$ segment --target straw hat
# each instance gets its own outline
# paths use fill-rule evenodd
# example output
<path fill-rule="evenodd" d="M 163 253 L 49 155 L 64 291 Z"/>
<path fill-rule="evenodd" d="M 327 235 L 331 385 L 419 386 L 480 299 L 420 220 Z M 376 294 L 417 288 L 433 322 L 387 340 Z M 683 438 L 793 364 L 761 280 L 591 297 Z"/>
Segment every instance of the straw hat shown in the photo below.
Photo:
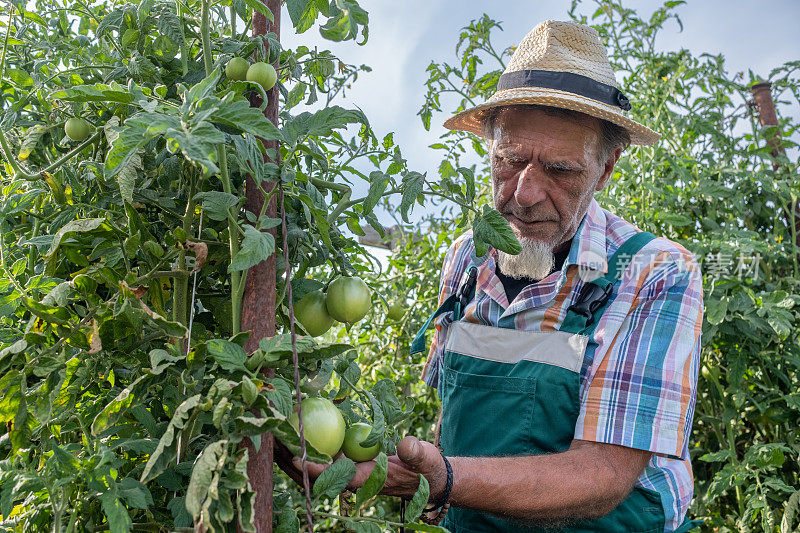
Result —
<path fill-rule="evenodd" d="M 622 114 L 631 107 L 627 98 L 619 91 L 615 76 L 597 32 L 594 28 L 572 22 L 547 20 L 537 25 L 519 44 L 498 83 L 497 92 L 483 104 L 464 111 L 448 119 L 444 124 L 448 129 L 467 131 L 483 137 L 483 120 L 488 109 L 502 106 L 520 104 L 536 104 L 569 109 L 607 120 L 626 129 L 630 135 L 632 144 L 652 145 L 660 138 L 659 134 Z"/>

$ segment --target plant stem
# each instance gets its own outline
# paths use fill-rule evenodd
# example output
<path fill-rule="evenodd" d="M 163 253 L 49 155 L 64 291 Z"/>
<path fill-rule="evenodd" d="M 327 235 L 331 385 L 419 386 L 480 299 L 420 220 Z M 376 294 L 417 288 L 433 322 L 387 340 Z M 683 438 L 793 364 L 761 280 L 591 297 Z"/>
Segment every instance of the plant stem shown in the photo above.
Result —
<path fill-rule="evenodd" d="M 33 220 L 34 224 L 32 229 L 30 238 L 32 239 L 38 236 L 41 224 L 41 220 L 38 215 L 41 208 L 42 198 L 40 195 L 36 200 L 34 206 L 34 215 Z M 35 266 L 38 255 L 38 248 L 35 246 L 31 246 L 28 256 L 27 272 L 29 277 L 33 277 L 35 270 Z"/>
<path fill-rule="evenodd" d="M 177 0 L 175 1 L 176 11 L 180 21 L 180 29 L 182 42 L 181 43 L 181 56 L 182 72 L 183 76 L 186 76 L 188 72 L 188 55 L 189 53 L 186 41 L 184 30 L 184 22 L 182 9 L 179 1 Z"/>
<path fill-rule="evenodd" d="M 361 516 L 356 519 L 352 519 L 348 517 L 344 517 L 340 515 L 315 510 L 314 514 L 322 517 L 338 519 L 348 522 L 370 522 L 380 524 L 384 526 L 402 527 L 404 524 L 401 522 L 397 522 L 371 517 Z"/>
<path fill-rule="evenodd" d="M 201 35 L 203 52 L 204 66 L 207 77 L 211 73 L 213 64 L 212 57 L 212 51 L 210 37 L 210 0 L 203 0 L 202 4 L 201 23 Z"/>
<path fill-rule="evenodd" d="M 180 277 L 176 276 L 174 283 L 173 298 L 173 320 L 186 326 L 187 320 L 187 313 L 188 303 L 187 299 L 188 291 L 188 275 L 186 265 L 186 250 L 180 250 L 177 261 L 177 273 L 183 274 Z M 189 186 L 186 210 L 183 219 L 182 228 L 187 236 L 191 235 L 195 206 L 194 195 L 195 197 L 196 182 L 194 172 L 189 169 Z M 176 342 L 182 342 L 182 339 L 176 339 Z M 175 345 L 180 349 L 182 346 Z"/>
<path fill-rule="evenodd" d="M 797 203 L 797 199 L 793 193 L 790 197 L 789 209 L 786 209 L 788 216 L 792 242 L 791 246 L 793 262 L 794 275 L 795 279 L 800 279 L 800 265 L 798 265 L 797 233 L 797 231 L 795 220 L 796 215 L 795 210 Z"/>
<path fill-rule="evenodd" d="M 203 0 L 202 6 L 201 29 L 201 36 L 203 48 L 204 67 L 207 75 L 211 74 L 213 67 L 210 37 L 210 0 Z M 241 304 L 243 288 L 243 279 L 241 272 L 231 272 L 232 317 L 232 330 L 233 334 L 239 333 L 241 326 Z M 217 148 L 221 180 L 224 192 L 230 194 L 232 189 L 228 167 L 225 146 L 220 144 Z M 239 232 L 238 223 L 228 216 L 229 244 L 231 261 L 239 251 Z"/>
<path fill-rule="evenodd" d="M 7 29 L 3 46 L 2 57 L 0 60 L 0 78 L 1 80 L 4 74 L 6 55 L 8 43 L 10 37 L 10 33 L 13 19 L 14 5 L 10 3 L 9 17 L 7 25 Z"/>
<path fill-rule="evenodd" d="M 0 147 L 5 158 L 14 171 L 14 179 L 24 179 L 28 181 L 34 181 L 40 179 L 43 173 L 49 173 L 55 171 L 68 160 L 98 139 L 103 132 L 100 128 L 95 134 L 85 141 L 65 154 L 57 160 L 43 169 L 32 173 L 24 172 L 13 156 L 13 153 L 3 131 L 0 129 Z"/>

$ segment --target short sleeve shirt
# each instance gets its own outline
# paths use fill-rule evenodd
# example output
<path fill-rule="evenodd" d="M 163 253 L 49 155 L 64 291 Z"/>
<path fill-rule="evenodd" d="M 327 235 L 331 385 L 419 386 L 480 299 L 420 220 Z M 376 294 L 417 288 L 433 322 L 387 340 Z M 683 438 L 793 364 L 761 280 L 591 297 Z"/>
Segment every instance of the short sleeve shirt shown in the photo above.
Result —
<path fill-rule="evenodd" d="M 580 407 L 574 438 L 652 451 L 654 455 L 635 485 L 660 493 L 666 517 L 665 531 L 672 531 L 681 525 L 693 495 L 693 476 L 687 446 L 694 414 L 702 321 L 702 281 L 696 260 L 683 246 L 663 238 L 656 238 L 631 258 L 624 258 L 624 272 L 615 290 L 616 296 L 600 318 L 584 358 L 580 376 Z M 585 281 L 607 271 L 607 259 L 639 229 L 592 201 L 574 237 L 568 256 L 562 268 L 536 283 L 529 284 L 510 303 L 496 271 L 497 251 L 490 248 L 486 255 L 477 259 L 470 231 L 461 236 L 446 253 L 440 284 L 440 304 L 459 288 L 464 272 L 473 264 L 479 267 L 475 299 L 466 307 L 463 320 L 486 325 L 542 332 L 557 331 Z M 436 320 L 436 330 L 422 379 L 432 387 L 437 385 L 451 313 L 445 313 Z"/>

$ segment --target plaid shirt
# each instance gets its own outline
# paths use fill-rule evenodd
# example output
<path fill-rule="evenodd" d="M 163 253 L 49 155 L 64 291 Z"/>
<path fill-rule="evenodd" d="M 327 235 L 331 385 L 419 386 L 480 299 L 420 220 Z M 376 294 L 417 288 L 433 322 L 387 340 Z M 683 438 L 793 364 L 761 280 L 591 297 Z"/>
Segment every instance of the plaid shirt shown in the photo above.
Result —
<path fill-rule="evenodd" d="M 580 409 L 574 433 L 575 439 L 614 444 L 654 452 L 653 457 L 635 485 L 660 493 L 666 517 L 665 531 L 673 531 L 682 522 L 693 495 L 693 477 L 688 451 L 688 442 L 695 406 L 702 320 L 702 282 L 698 266 L 690 252 L 678 244 L 663 238 L 656 238 L 631 258 L 616 288 L 616 296 L 600 318 L 584 357 L 580 378 Z M 477 261 L 478 279 L 475 297 L 465 310 L 464 320 L 480 324 L 541 332 L 558 330 L 583 285 L 582 276 L 594 270 L 607 272 L 607 260 L 625 240 L 639 230 L 631 224 L 602 208 L 593 199 L 574 239 L 567 259 L 562 268 L 539 282 L 528 286 L 510 304 L 495 270 L 497 251 L 491 248 L 486 256 Z M 442 270 L 440 289 L 440 303 L 456 291 L 475 254 L 471 232 L 466 232 L 447 251 Z M 445 313 L 436 320 L 436 331 L 423 375 L 424 381 L 435 388 L 443 359 L 445 339 L 453 313 Z"/>

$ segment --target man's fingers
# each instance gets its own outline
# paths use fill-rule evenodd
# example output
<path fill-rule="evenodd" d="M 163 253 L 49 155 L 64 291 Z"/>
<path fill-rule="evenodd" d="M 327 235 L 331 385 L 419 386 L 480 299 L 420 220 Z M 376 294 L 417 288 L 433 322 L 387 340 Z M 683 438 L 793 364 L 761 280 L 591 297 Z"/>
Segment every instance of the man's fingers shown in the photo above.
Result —
<path fill-rule="evenodd" d="M 429 443 L 420 441 L 415 437 L 411 436 L 407 436 L 400 441 L 397 446 L 397 455 L 402 462 L 415 471 L 421 473 L 426 473 L 437 467 L 441 459 L 437 448 L 433 445 Z"/>
<path fill-rule="evenodd" d="M 347 486 L 351 490 L 359 489 L 366 481 L 374 469 L 375 465 L 375 461 L 364 462 L 356 463 L 356 473 Z"/>

